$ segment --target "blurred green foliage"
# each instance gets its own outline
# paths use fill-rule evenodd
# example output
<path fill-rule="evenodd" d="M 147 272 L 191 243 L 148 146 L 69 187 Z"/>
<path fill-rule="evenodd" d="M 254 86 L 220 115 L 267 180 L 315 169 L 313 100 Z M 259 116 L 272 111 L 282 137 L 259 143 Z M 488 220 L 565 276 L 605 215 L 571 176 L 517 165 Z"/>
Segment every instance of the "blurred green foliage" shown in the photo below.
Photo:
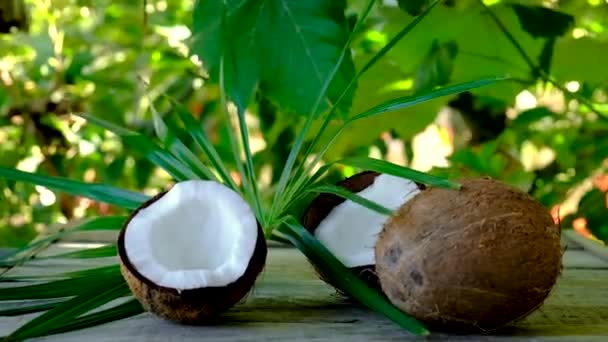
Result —
<path fill-rule="evenodd" d="M 516 1 L 446 0 L 436 7 L 421 24 L 365 75 L 341 108 L 345 115 L 355 114 L 391 98 L 416 93 L 451 83 L 507 74 L 516 80 L 452 97 L 444 98 L 361 121 L 347 129 L 328 153 L 329 158 L 375 153 L 391 159 L 391 141 L 403 141 L 402 162 L 409 164 L 416 158 L 412 139 L 430 125 L 440 127 L 452 149 L 447 167 L 435 167 L 432 172 L 452 177 L 489 175 L 526 189 L 548 207 L 563 204 L 569 215 L 564 224 L 578 217 L 589 217 L 588 226 L 599 238 L 608 239 L 601 217 L 606 215 L 605 189 L 590 181 L 607 170 L 608 149 L 608 74 L 603 57 L 608 49 L 608 2 L 597 0 L 563 0 L 551 2 L 552 8 L 542 7 L 543 1 Z M 219 95 L 213 42 L 193 40 L 192 33 L 213 29 L 213 17 L 222 13 L 197 13 L 208 18 L 209 27 L 192 25 L 193 0 L 110 1 L 106 0 L 13 1 L 24 4 L 29 16 L 10 22 L 0 15 L 0 27 L 24 25 L 0 34 L 0 162 L 4 166 L 81 180 L 101 182 L 152 193 L 169 185 L 171 179 L 134 150 L 127 153 L 118 138 L 72 114 L 85 112 L 146 135 L 155 130 L 149 104 L 154 103 L 163 117 L 168 105 L 158 97 L 165 92 L 189 107 L 229 165 L 233 161 L 226 131 L 218 128 L 224 119 L 218 110 Z M 268 187 L 276 182 L 303 117 L 313 90 L 321 86 L 318 80 L 302 83 L 303 92 L 294 81 L 312 71 L 295 43 L 290 55 L 278 56 L 271 53 L 278 45 L 292 42 L 273 39 L 273 27 L 263 27 L 253 46 L 261 52 L 254 58 L 229 65 L 232 75 L 228 83 L 244 96 L 243 101 L 256 100 L 250 108 L 255 166 Z M 0 245 L 22 245 L 48 224 L 88 215 L 118 213 L 115 208 L 25 184 L 0 180 Z M 336 83 L 345 82 L 357 70 L 415 15 L 428 6 L 429 1 L 379 1 L 366 28 L 355 37 Z M 350 0 L 343 15 L 328 7 L 327 13 L 343 26 L 333 27 L 340 36 L 367 1 Z M 317 18 L 318 11 L 302 11 L 301 25 L 332 25 Z M 207 66 L 191 56 L 190 45 L 211 63 Z M 253 27 L 243 12 L 232 19 L 243 21 L 243 30 Z M 340 53 L 326 47 L 318 50 L 319 57 Z M 308 32 L 306 37 L 323 43 L 323 36 Z M 336 180 L 352 170 L 342 169 L 332 175 Z M 233 55 L 237 61 L 239 41 L 235 38 Z M 577 211 L 577 202 L 589 191 Z M 285 32 L 284 22 L 275 22 Z M 225 40 L 236 34 L 227 31 Z M 328 101 L 336 100 L 330 92 Z"/>

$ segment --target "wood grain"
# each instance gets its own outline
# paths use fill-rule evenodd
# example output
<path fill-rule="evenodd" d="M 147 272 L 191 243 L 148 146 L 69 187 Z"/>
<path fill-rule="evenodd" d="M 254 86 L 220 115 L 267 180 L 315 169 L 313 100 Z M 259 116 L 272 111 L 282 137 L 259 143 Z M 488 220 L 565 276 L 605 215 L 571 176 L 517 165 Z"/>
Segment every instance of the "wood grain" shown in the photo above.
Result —
<path fill-rule="evenodd" d="M 289 248 L 271 248 L 266 269 L 262 274 L 254 290 L 245 301 L 226 314 L 221 325 L 202 327 L 182 326 L 167 322 L 147 314 L 80 331 L 37 339 L 43 341 L 219 341 L 385 341 L 393 340 L 418 341 L 608 341 L 608 262 L 574 245 L 564 256 L 564 271 L 555 290 L 541 309 L 525 320 L 513 327 L 489 336 L 461 336 L 434 334 L 428 339 L 414 338 L 383 317 L 356 305 L 337 295 L 334 290 L 318 279 L 307 261 L 297 250 Z M 116 263 L 116 258 L 77 260 L 55 259 L 36 260 L 10 271 L 10 275 L 50 274 Z M 0 335 L 5 335 L 37 315 L 32 314 L 18 317 L 0 317 Z M 56 243 L 37 255 L 47 256 L 72 250 L 84 246 L 71 243 Z"/>

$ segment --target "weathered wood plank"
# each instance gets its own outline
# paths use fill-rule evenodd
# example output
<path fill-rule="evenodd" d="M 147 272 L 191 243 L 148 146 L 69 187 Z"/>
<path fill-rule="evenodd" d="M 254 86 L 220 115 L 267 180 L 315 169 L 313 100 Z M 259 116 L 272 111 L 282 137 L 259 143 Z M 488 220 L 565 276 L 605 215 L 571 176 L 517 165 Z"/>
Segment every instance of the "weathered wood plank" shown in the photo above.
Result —
<path fill-rule="evenodd" d="M 563 231 L 563 235 L 566 240 L 574 244 L 578 245 L 585 250 L 599 258 L 608 261 L 608 247 L 603 244 L 584 237 L 572 230 Z"/>
<path fill-rule="evenodd" d="M 357 341 L 420 340 L 411 337 L 386 319 L 335 294 L 334 290 L 318 279 L 305 259 L 297 250 L 286 248 L 274 248 L 270 251 L 268 263 L 253 292 L 247 299 L 224 316 L 224 324 L 206 327 L 181 326 L 160 320 L 149 314 L 144 314 L 128 319 L 85 330 L 39 339 L 43 341 L 197 341 L 201 340 L 224 341 L 252 341 L 256 340 L 281 341 L 291 340 L 334 341 Z M 605 262 L 579 250 L 566 252 L 564 259 L 566 267 L 555 291 L 540 310 L 513 328 L 491 336 L 457 336 L 437 334 L 428 340 L 448 341 L 608 341 L 608 273 Z M 59 272 L 93 267 L 116 262 L 115 257 L 103 260 L 39 260 L 11 271 L 11 275 L 22 275 Z M 16 317 L 0 317 L 0 335 L 6 334 L 35 316 L 35 314 Z M 42 254 L 46 255 L 68 251 L 75 246 L 57 244 L 51 247 Z"/>

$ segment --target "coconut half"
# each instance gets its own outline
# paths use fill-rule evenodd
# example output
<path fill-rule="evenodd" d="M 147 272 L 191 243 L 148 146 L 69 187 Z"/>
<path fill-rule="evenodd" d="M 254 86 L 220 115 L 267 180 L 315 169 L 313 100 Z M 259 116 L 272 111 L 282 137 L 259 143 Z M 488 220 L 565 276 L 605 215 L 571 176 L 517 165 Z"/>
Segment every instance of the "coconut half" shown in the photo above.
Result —
<path fill-rule="evenodd" d="M 377 238 L 389 217 L 333 194 L 320 194 L 311 202 L 302 219 L 303 225 L 347 267 L 356 272 L 368 285 L 379 288 L 378 280 L 374 272 L 375 258 L 375 247 Z M 371 200 L 391 210 L 395 210 L 421 191 L 424 186 L 410 180 L 390 175 L 369 171 L 365 171 L 343 180 L 336 184 L 367 199 Z M 323 279 L 334 286 L 321 271 L 317 270 Z"/>
<path fill-rule="evenodd" d="M 222 184 L 211 181 L 190 180 L 175 184 L 169 191 L 161 193 L 145 203 L 132 214 L 121 231 L 117 243 L 122 273 L 135 297 L 140 301 L 145 309 L 164 318 L 177 322 L 191 324 L 202 323 L 228 309 L 241 300 L 250 290 L 265 264 L 267 248 L 261 228 L 249 206 L 238 194 Z"/>

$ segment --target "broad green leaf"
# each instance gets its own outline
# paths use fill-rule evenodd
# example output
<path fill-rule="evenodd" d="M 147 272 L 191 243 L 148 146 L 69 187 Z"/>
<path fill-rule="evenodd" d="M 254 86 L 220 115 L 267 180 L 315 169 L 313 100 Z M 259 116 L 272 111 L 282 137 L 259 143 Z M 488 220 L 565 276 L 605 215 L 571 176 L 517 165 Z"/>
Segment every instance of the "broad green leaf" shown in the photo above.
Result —
<path fill-rule="evenodd" d="M 54 325 L 47 333 L 46 335 L 57 334 L 82 329 L 107 323 L 134 316 L 144 312 L 144 311 L 140 303 L 137 300 L 133 299 L 117 306 L 86 315 L 81 316 L 63 324 Z"/>
<path fill-rule="evenodd" d="M 178 159 L 188 167 L 201 179 L 205 179 L 216 180 L 215 176 L 211 170 L 205 165 L 201 161 L 178 137 L 178 134 L 181 133 L 179 128 L 170 121 L 165 121 L 160 115 L 152 103 L 150 107 L 152 113 L 155 129 L 157 136 L 164 146 L 164 148 L 170 151 L 174 157 Z"/>
<path fill-rule="evenodd" d="M 518 114 L 516 118 L 511 121 L 510 126 L 511 128 L 525 130 L 523 129 L 528 129 L 530 125 L 544 118 L 548 117 L 552 117 L 556 115 L 555 113 L 551 111 L 546 107 L 537 107 L 522 112 Z"/>
<path fill-rule="evenodd" d="M 287 177 L 291 176 L 292 167 L 296 157 L 307 134 L 311 124 L 311 116 L 309 116 L 304 127 L 300 132 L 290 152 L 285 166 L 282 172 L 277 189 L 273 207 L 278 202 L 280 207 L 283 203 L 278 199 L 281 197 L 289 199 L 294 197 L 294 192 L 301 188 L 301 184 L 310 168 L 314 167 L 333 143 L 335 138 L 346 125 L 344 124 L 325 146 L 323 150 L 317 155 L 307 168 L 302 167 L 295 172 L 295 182 L 286 187 L 287 183 Z M 435 0 L 431 5 L 427 11 L 410 22 L 402 29 L 383 47 L 375 54 L 366 63 L 351 80 L 342 94 L 340 98 L 356 83 L 359 79 L 364 74 L 387 54 L 401 39 L 415 28 L 418 24 L 439 1 Z M 333 107 L 331 111 L 326 116 L 321 126 L 316 132 L 312 142 L 302 159 L 307 159 L 321 138 L 332 119 L 334 111 L 337 107 Z M 375 1 L 371 0 L 356 23 L 353 32 L 357 33 L 365 20 L 370 13 Z M 349 46 L 354 34 L 350 34 L 348 40 L 347 46 Z M 282 192 L 287 188 L 286 195 Z"/>
<path fill-rule="evenodd" d="M 26 172 L 15 169 L 0 167 L 0 177 L 16 181 L 30 183 L 47 187 L 59 191 L 79 196 L 129 209 L 134 209 L 138 207 L 150 197 L 143 194 L 130 191 L 103 184 L 95 183 L 88 183 L 65 178 Z"/>
<path fill-rule="evenodd" d="M 422 13 L 429 6 L 430 0 L 398 0 L 398 4 L 400 8 L 407 12 L 409 14 L 413 16 L 416 16 Z"/>
<path fill-rule="evenodd" d="M 276 234 L 289 241 L 295 246 L 326 274 L 342 290 L 373 310 L 384 315 L 403 328 L 415 335 L 428 335 L 429 333 L 423 325 L 393 305 L 377 291 L 370 288 L 350 270 L 346 267 L 293 217 L 287 217 L 284 222 L 284 226 L 277 231 L 275 230 Z"/>
<path fill-rule="evenodd" d="M 437 40 L 434 40 L 426 56 L 421 64 L 417 67 L 414 83 L 414 93 L 421 93 L 427 92 L 438 86 L 443 86 L 449 83 L 453 68 L 454 60 L 459 50 L 455 41 L 449 41 L 445 43 L 439 44 Z"/>
<path fill-rule="evenodd" d="M 403 140 L 408 141 L 416 134 L 420 132 L 434 120 L 447 99 L 440 98 L 411 107 L 399 109 L 379 116 L 371 117 L 361 121 L 353 122 L 346 127 L 330 146 L 329 141 L 333 140 L 333 133 L 337 128 L 338 123 L 332 123 L 324 136 L 318 141 L 317 146 L 328 147 L 323 159 L 329 160 L 340 158 L 363 146 L 368 146 L 374 143 L 382 133 L 391 130 Z M 413 89 L 413 76 L 407 76 L 400 70 L 399 66 L 394 64 L 388 58 L 381 61 L 373 67 L 359 81 L 358 92 L 361 96 L 356 96 L 353 103 L 353 115 L 362 112 L 376 105 L 410 93 Z M 358 66 L 365 62 L 362 56 L 357 56 L 355 60 Z"/>
<path fill-rule="evenodd" d="M 531 35 L 536 38 L 540 37 L 545 38 L 554 38 L 562 36 L 567 32 L 574 23 L 574 17 L 571 15 L 557 11 L 553 9 L 542 6 L 529 6 L 517 4 L 511 4 L 516 14 L 523 29 Z"/>
<path fill-rule="evenodd" d="M 224 56 L 226 91 L 230 100 L 235 101 L 239 107 L 245 108 L 258 87 L 283 109 L 307 116 L 312 110 L 318 94 L 340 57 L 349 32 L 344 14 L 346 4 L 344 0 L 329 1 L 321 0 L 273 0 L 267 1 L 245 0 L 212 1 L 197 1 L 193 17 L 193 52 L 199 56 L 215 81 L 219 80 L 220 59 Z M 342 91 L 355 74 L 351 58 L 347 56 L 342 62 L 338 72 L 331 84 L 317 113 L 325 110 L 339 98 Z M 339 105 L 345 113 L 350 106 L 352 91 Z"/>
<path fill-rule="evenodd" d="M 83 114 L 78 115 L 92 123 L 108 130 L 121 137 L 122 142 L 133 150 L 136 153 L 147 157 L 154 164 L 162 168 L 177 181 L 183 181 L 191 179 L 200 179 L 195 173 L 167 151 L 159 146 L 150 138 L 146 136 L 121 127 L 94 116 Z"/>
<path fill-rule="evenodd" d="M 457 94 L 463 92 L 481 87 L 491 85 L 509 78 L 505 77 L 496 77 L 494 78 L 488 78 L 444 87 L 421 94 L 401 97 L 391 100 L 367 110 L 350 118 L 348 122 L 352 122 L 399 109 L 413 106 L 417 104 L 429 101 L 440 97 Z"/>
<path fill-rule="evenodd" d="M 361 205 L 369 209 L 377 212 L 381 214 L 389 216 L 393 214 L 393 211 L 373 201 L 369 200 L 350 191 L 342 187 L 331 185 L 320 185 L 308 189 L 309 192 L 322 193 L 326 193 L 336 195 Z"/>
<path fill-rule="evenodd" d="M 452 41 L 458 46 L 458 54 L 454 59 L 451 83 L 455 83 L 484 78 L 495 75 L 510 75 L 515 78 L 526 79 L 530 77 L 531 69 L 477 1 L 473 1 L 470 5 L 460 1 L 456 6 L 436 6 L 420 24 L 416 29 L 412 31 L 402 43 L 397 45 L 387 56 L 399 69 L 394 75 L 403 75 L 400 80 L 405 80 L 412 76 L 416 69 L 424 60 L 426 54 L 434 39 L 441 43 Z M 521 29 L 512 8 L 503 1 L 491 7 L 492 11 L 500 18 L 511 31 L 516 40 L 520 42 L 530 56 L 539 56 L 543 42 L 535 39 Z M 478 88 L 470 91 L 476 95 L 491 96 L 510 103 L 522 89 L 522 85 L 514 82 L 503 82 L 490 87 Z M 403 22 L 411 18 L 398 8 L 384 7 L 379 9 L 386 25 L 383 33 L 389 36 L 399 31 Z M 379 91 L 375 90 L 370 98 L 370 102 L 375 102 Z M 438 102 L 438 109 L 450 100 L 446 98 Z M 428 114 L 423 110 L 419 111 L 414 108 L 414 112 L 435 116 L 436 112 Z M 396 120 L 397 116 L 391 116 Z"/>
<path fill-rule="evenodd" d="M 336 161 L 335 163 L 340 164 L 391 175 L 411 180 L 425 185 L 449 188 L 456 189 L 460 189 L 460 184 L 446 179 L 430 175 L 430 174 L 418 171 L 382 160 L 366 157 L 349 157 Z"/>
<path fill-rule="evenodd" d="M 284 166 L 281 172 L 278 184 L 275 189 L 275 195 L 269 216 L 271 220 L 282 215 L 279 214 L 285 205 L 293 196 L 293 190 L 298 188 L 297 180 L 298 172 L 303 173 L 304 167 L 295 170 L 295 175 L 292 175 L 294 165 L 304 142 L 313 123 L 314 115 L 308 115 L 303 127 L 299 132 L 291 148 Z M 344 45 L 337 61 L 333 67 L 329 77 L 323 83 L 320 92 L 315 101 L 314 110 L 320 105 L 321 96 L 325 94 L 331 82 L 337 74 L 355 33 L 357 33 L 370 12 L 376 0 L 370 0 L 359 18 L 356 22 L 352 33 L 348 35 L 346 44 Z M 305 153 L 302 159 L 306 159 L 309 155 L 310 151 L 314 146 L 333 116 L 342 100 L 353 88 L 356 83 L 358 78 L 366 70 L 360 70 L 348 83 L 341 93 L 338 99 L 338 103 L 333 105 L 327 114 L 323 124 L 317 132 L 309 150 Z M 292 176 L 296 179 L 296 184 L 291 188 L 289 183 Z M 381 52 L 376 54 L 376 58 L 380 58 Z M 369 65 L 373 64 L 373 59 L 367 64 Z"/>
<path fill-rule="evenodd" d="M 595 58 L 608 51 L 608 40 L 601 40 L 585 37 L 577 39 L 568 36 L 560 38 L 556 41 L 552 61 L 552 74 L 555 78 L 564 82 L 572 80 L 584 81 L 601 84 L 606 81 L 606 72 L 597 72 L 605 69 L 605 63 L 602 58 Z"/>
<path fill-rule="evenodd" d="M 542 50 L 538 58 L 538 68 L 545 74 L 550 74 L 551 65 L 553 56 L 556 39 L 554 38 L 548 38 L 545 42 Z"/>
<path fill-rule="evenodd" d="M 47 335 L 58 325 L 64 325 L 69 323 L 79 316 L 115 299 L 128 295 L 130 291 L 126 283 L 122 279 L 109 279 L 97 284 L 90 284 L 86 289 L 77 296 L 69 300 L 64 302 L 52 309 L 28 322 L 20 327 L 9 335 L 9 340 L 20 340 L 28 338 Z"/>

